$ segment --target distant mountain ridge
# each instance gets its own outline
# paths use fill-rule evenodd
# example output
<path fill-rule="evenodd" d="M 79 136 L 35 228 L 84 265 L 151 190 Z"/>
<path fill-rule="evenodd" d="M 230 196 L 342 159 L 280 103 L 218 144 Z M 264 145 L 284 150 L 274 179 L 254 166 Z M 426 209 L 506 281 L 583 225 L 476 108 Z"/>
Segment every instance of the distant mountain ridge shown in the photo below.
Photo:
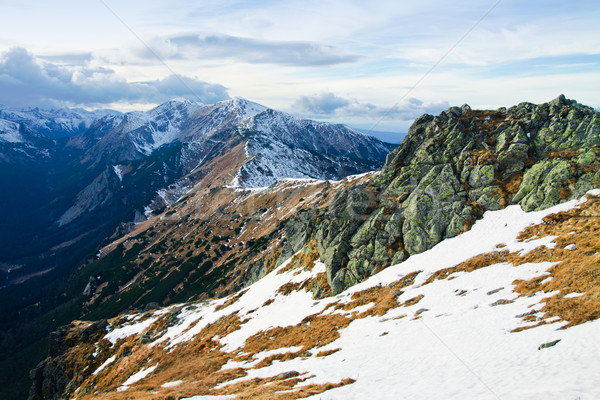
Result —
<path fill-rule="evenodd" d="M 0 110 L 0 186 L 12 194 L 0 201 L 7 216 L 4 229 L 0 229 L 0 246 L 1 262 L 21 264 L 20 258 L 36 255 L 27 245 L 29 237 L 38 236 L 40 249 L 57 248 L 67 250 L 92 232 L 97 232 L 98 238 L 109 233 L 102 230 L 121 222 L 140 221 L 155 210 L 165 207 L 215 169 L 226 172 L 217 184 L 243 188 L 264 187 L 284 178 L 340 179 L 348 175 L 381 168 L 387 154 L 395 147 L 341 125 L 335 125 L 300 119 L 241 98 L 235 98 L 209 105 L 182 99 L 173 99 L 150 110 L 121 113 L 109 110 L 53 109 Z M 28 215 L 24 221 L 19 215 Z"/>
<path fill-rule="evenodd" d="M 121 115 L 120 112 L 106 109 L 94 111 L 89 111 L 78 108 L 71 109 L 67 108 L 53 109 L 28 108 L 22 109 L 16 109 L 4 108 L 0 105 L 0 141 L 13 142 L 23 142 L 28 138 L 19 136 L 19 126 L 23 125 L 27 128 L 35 132 L 43 135 L 51 139 L 59 139 L 65 137 L 70 137 L 82 132 L 93 124 L 97 120 L 105 116 L 111 116 Z"/>
<path fill-rule="evenodd" d="M 349 174 L 332 171 L 332 164 L 338 163 L 338 170 L 349 162 L 337 159 L 342 157 L 360 160 L 383 162 L 386 156 L 395 146 L 385 143 L 345 126 L 300 119 L 241 98 L 236 98 L 211 105 L 206 105 L 186 100 L 172 100 L 146 112 L 134 112 L 104 118 L 98 121 L 86 132 L 70 139 L 68 146 L 88 148 L 89 158 L 97 159 L 102 156 L 112 157 L 115 162 L 139 159 L 149 155 L 162 146 L 179 143 L 190 149 L 196 145 L 205 146 L 215 136 L 227 130 L 247 137 L 246 150 L 248 158 L 258 156 L 234 182 L 242 187 L 267 186 L 278 179 L 290 177 L 303 178 L 337 179 Z M 325 162 L 327 171 L 315 166 L 324 161 L 315 159 L 314 152 L 334 159 Z M 289 172 L 280 173 L 269 165 L 275 163 Z M 289 156 L 296 151 L 306 153 L 298 159 Z M 361 170 L 360 163 L 350 163 L 357 168 L 356 173 Z M 311 163 L 314 168 L 307 168 L 307 162 Z M 365 165 L 364 171 L 374 168 Z M 253 175 L 252 179 L 244 179 L 249 174 Z M 310 157 L 306 152 L 314 153 Z"/>

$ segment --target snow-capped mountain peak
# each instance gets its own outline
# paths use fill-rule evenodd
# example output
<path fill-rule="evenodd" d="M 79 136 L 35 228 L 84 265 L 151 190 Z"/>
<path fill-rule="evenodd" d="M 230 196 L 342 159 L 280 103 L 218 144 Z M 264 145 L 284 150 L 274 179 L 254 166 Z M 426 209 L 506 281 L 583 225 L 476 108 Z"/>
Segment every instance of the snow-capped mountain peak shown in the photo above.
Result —
<path fill-rule="evenodd" d="M 252 117 L 268 109 L 268 108 L 262 105 L 245 99 L 240 97 L 235 97 L 222 103 L 228 104 L 232 111 L 237 113 L 241 119 Z"/>
<path fill-rule="evenodd" d="M 162 104 L 148 111 L 142 112 L 137 111 L 126 113 L 120 128 L 132 142 L 139 153 L 144 155 L 148 155 L 158 148 L 166 144 L 171 143 L 179 139 L 184 125 L 188 123 L 196 112 L 205 106 L 204 104 L 181 98 L 176 98 Z"/>
<path fill-rule="evenodd" d="M 158 117 L 162 115 L 166 115 L 170 113 L 177 112 L 189 116 L 193 115 L 196 111 L 206 105 L 203 103 L 194 101 L 184 98 L 174 98 L 159 105 L 147 112 L 149 114 L 155 117 Z"/>
<path fill-rule="evenodd" d="M 99 161 L 106 157 L 115 164 L 147 157 L 163 146 L 177 143 L 185 148 L 184 164 L 198 167 L 214 144 L 229 142 L 232 147 L 242 139 L 245 146 L 246 160 L 240 160 L 243 166 L 242 170 L 238 164 L 232 172 L 232 178 L 240 187 L 258 187 L 267 186 L 283 178 L 339 179 L 346 175 L 359 173 L 379 168 L 392 147 L 375 139 L 356 132 L 346 126 L 300 119 L 243 98 L 235 97 L 218 103 L 207 105 L 188 99 L 175 98 L 147 111 L 134 111 L 123 114 L 112 114 L 105 111 L 91 112 L 67 109 L 47 111 L 33 109 L 24 114 L 31 120 L 38 121 L 30 131 L 35 133 L 49 125 L 46 121 L 52 121 L 52 128 L 63 123 L 64 136 L 71 136 L 80 133 L 69 141 L 69 146 L 86 150 L 86 160 Z M 0 140 L 7 142 L 27 141 L 28 133 L 19 132 L 19 120 L 13 115 L 13 121 L 8 121 L 0 125 Z"/>
<path fill-rule="evenodd" d="M 17 143 L 25 141 L 22 136 L 19 132 L 19 126 L 16 122 L 0 119 L 0 142 Z"/>

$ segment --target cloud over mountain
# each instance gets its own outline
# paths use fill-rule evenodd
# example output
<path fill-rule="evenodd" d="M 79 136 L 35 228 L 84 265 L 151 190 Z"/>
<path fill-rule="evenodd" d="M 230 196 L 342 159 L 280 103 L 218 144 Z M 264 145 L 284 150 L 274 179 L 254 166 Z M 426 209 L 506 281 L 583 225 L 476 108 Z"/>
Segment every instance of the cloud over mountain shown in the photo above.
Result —
<path fill-rule="evenodd" d="M 334 117 L 376 119 L 391 120 L 408 120 L 416 118 L 425 113 L 436 114 L 450 106 L 447 102 L 426 103 L 416 98 L 409 98 L 402 100 L 390 107 L 381 106 L 369 103 L 362 103 L 355 100 L 341 97 L 329 92 L 325 92 L 317 94 L 302 96 L 294 101 L 292 107 L 293 111 L 299 113 L 309 116 L 318 117 Z"/>
<path fill-rule="evenodd" d="M 207 103 L 212 103 L 229 98 L 226 88 L 222 85 L 205 82 L 197 78 L 173 74 L 163 78 L 149 81 L 129 82 L 112 69 L 104 68 L 92 68 L 85 64 L 67 66 L 43 60 L 23 48 L 14 47 L 0 56 L 0 103 L 12 107 L 35 106 L 69 106 L 78 105 L 99 106 L 116 102 L 139 103 L 159 103 L 176 96 L 187 97 Z"/>

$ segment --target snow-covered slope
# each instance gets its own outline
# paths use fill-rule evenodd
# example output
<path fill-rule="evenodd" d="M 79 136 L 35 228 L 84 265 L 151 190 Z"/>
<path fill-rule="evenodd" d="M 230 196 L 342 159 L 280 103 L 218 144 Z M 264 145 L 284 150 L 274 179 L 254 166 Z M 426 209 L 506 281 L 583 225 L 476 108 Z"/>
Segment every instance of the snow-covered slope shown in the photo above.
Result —
<path fill-rule="evenodd" d="M 25 140 L 19 132 L 19 126 L 16 122 L 0 119 L 0 141 L 12 143 L 17 143 L 22 142 Z"/>
<path fill-rule="evenodd" d="M 122 124 L 123 133 L 127 134 L 140 153 L 148 155 L 161 146 L 178 140 L 185 125 L 190 123 L 190 119 L 202 106 L 202 104 L 183 99 L 176 99 L 165 103 L 147 112 L 132 112 L 125 115 Z"/>
<path fill-rule="evenodd" d="M 258 114 L 267 110 L 267 107 L 261 105 L 238 97 L 232 99 L 216 103 L 217 104 L 205 106 L 197 113 L 194 127 L 183 136 L 182 141 L 189 142 L 196 142 L 202 139 L 203 137 L 212 135 L 225 130 L 232 129 L 237 131 L 241 126 L 245 126 L 248 120 Z"/>
<path fill-rule="evenodd" d="M 185 100 L 173 100 L 146 112 L 132 112 L 116 117 L 102 119 L 86 132 L 70 141 L 70 145 L 81 148 L 88 148 L 86 158 L 94 160 L 109 157 L 113 163 L 144 158 L 168 144 L 179 144 L 197 154 L 199 159 L 206 163 L 210 162 L 216 153 L 215 144 L 219 144 L 220 152 L 227 152 L 229 142 L 240 136 L 246 143 L 247 164 L 240 170 L 231 171 L 231 175 L 237 178 L 232 182 L 242 187 L 257 187 L 267 186 L 283 178 L 297 178 L 338 179 L 348 175 L 378 169 L 394 146 L 357 132 L 345 126 L 298 119 L 292 116 L 241 98 L 235 98 L 210 105 L 205 105 Z"/>
<path fill-rule="evenodd" d="M 173 100 L 147 112 L 132 112 L 124 115 L 119 131 L 133 141 L 139 152 L 146 155 L 165 144 L 177 141 L 188 143 L 201 142 L 213 135 L 228 130 L 261 136 L 263 142 L 275 142 L 284 144 L 292 149 L 301 148 L 305 150 L 364 159 L 373 159 L 382 160 L 390 150 L 391 146 L 345 126 L 299 119 L 282 112 L 273 110 L 259 104 L 240 98 L 235 98 L 210 105 L 205 105 L 187 100 Z"/>
<path fill-rule="evenodd" d="M 394 146 L 388 144 L 353 130 L 346 126 L 299 119 L 282 112 L 268 109 L 244 121 L 239 129 L 247 135 L 246 153 L 249 160 L 238 172 L 235 183 L 242 187 L 264 187 L 284 178 L 300 178 L 337 179 L 347 175 L 359 173 L 369 169 L 376 169 L 378 164 L 384 161 L 385 157 Z M 370 168 L 365 164 L 366 159 L 372 161 Z"/>
<path fill-rule="evenodd" d="M 372 137 L 340 124 L 334 124 L 300 119 L 284 112 L 268 109 L 247 121 L 246 125 L 247 129 L 259 132 L 264 136 L 272 138 L 294 148 L 298 148 L 330 154 L 341 155 L 357 158 L 366 158 L 379 159 L 380 154 L 387 154 L 390 150 L 390 146 Z"/>
<path fill-rule="evenodd" d="M 600 189 L 585 198 L 568 202 L 543 211 L 526 213 L 518 206 L 486 213 L 472 229 L 384 271 L 334 297 L 314 300 L 311 293 L 323 282 L 326 267 L 305 249 L 244 291 L 224 299 L 172 306 L 159 310 L 119 317 L 111 321 L 106 330 L 99 330 L 96 346 L 83 343 L 68 353 L 73 360 L 90 359 L 88 369 L 95 373 L 81 378 L 66 398 L 86 399 L 105 391 L 107 399 L 141 398 L 150 391 L 163 398 L 249 398 L 380 399 L 597 399 L 600 395 L 597 380 L 600 326 L 597 311 L 600 288 L 590 276 L 597 272 L 599 225 L 592 217 L 600 210 Z M 84 358 L 86 351 L 95 351 L 92 357 Z M 78 329 L 91 330 L 85 323 Z"/>
<path fill-rule="evenodd" d="M 45 136 L 51 139 L 73 136 L 83 131 L 88 128 L 97 120 L 105 116 L 116 115 L 121 114 L 112 110 L 103 110 L 89 111 L 81 109 L 51 109 L 45 110 L 37 108 L 15 110 L 11 109 L 0 109 L 0 141 L 17 142 L 22 142 L 28 140 L 19 135 L 19 125 L 24 125 L 28 130 Z"/>

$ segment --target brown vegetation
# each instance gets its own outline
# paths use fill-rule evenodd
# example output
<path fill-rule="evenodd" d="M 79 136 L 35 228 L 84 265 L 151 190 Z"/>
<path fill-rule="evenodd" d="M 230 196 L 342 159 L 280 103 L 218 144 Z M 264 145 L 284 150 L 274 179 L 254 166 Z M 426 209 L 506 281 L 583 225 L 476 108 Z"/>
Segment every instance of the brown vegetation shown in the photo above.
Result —
<path fill-rule="evenodd" d="M 515 292 L 522 296 L 528 296 L 541 292 L 549 293 L 557 291 L 559 292 L 543 300 L 545 304 L 540 311 L 543 317 L 525 316 L 523 320 L 530 321 L 537 319 L 541 325 L 548 319 L 556 317 L 568 322 L 566 328 L 600 318 L 600 197 L 588 196 L 588 201 L 573 210 L 550 215 L 544 218 L 544 224 L 528 227 L 517 238 L 523 241 L 550 236 L 555 236 L 556 247 L 552 249 L 541 246 L 522 256 L 517 253 L 510 253 L 499 246 L 499 250 L 474 257 L 454 267 L 440 270 L 431 275 L 424 284 L 428 284 L 439 279 L 450 279 L 452 274 L 460 272 L 469 272 L 498 263 L 509 263 L 515 266 L 527 263 L 551 262 L 556 264 L 548 270 L 548 274 L 528 280 L 515 280 Z M 565 298 L 569 293 L 586 293 L 581 297 Z M 507 300 L 497 302 L 493 305 L 507 304 Z"/>

